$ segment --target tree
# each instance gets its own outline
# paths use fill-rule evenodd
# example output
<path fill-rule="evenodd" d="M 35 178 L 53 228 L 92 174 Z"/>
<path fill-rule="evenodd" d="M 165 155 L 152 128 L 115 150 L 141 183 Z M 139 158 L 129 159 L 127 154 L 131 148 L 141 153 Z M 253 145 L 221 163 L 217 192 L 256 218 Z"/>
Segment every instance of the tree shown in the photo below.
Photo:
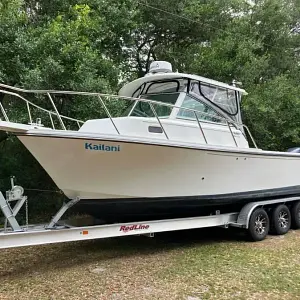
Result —
<path fill-rule="evenodd" d="M 22 7 L 22 0 L 3 0 L 0 4 L 0 81 L 9 84 L 14 85 L 20 82 L 20 75 L 24 71 L 26 62 L 26 54 L 30 44 L 26 41 L 25 34 L 28 24 L 28 19 L 26 14 Z"/>
<path fill-rule="evenodd" d="M 265 149 L 283 150 L 299 144 L 299 127 L 300 105 L 298 84 L 300 79 L 299 65 L 299 21 L 300 4 L 298 0 L 257 0 L 253 1 L 235 0 L 200 0 L 167 1 L 125 0 L 63 0 L 2 0 L 0 4 L 0 82 L 25 88 L 94 91 L 106 93 L 116 93 L 123 84 L 145 74 L 152 60 L 166 60 L 171 62 L 175 71 L 193 73 L 229 83 L 234 79 L 241 82 L 249 94 L 242 101 L 244 119 L 251 130 L 259 146 Z M 8 179 L 12 169 L 24 186 L 51 189 L 56 188 L 48 176 L 16 139 L 9 138 L 1 152 L 0 186 L 8 188 Z M 84 120 L 90 117 L 104 117 L 104 111 L 99 108 L 99 102 L 94 98 L 87 102 L 78 97 L 55 97 L 55 101 L 63 114 L 71 115 Z M 123 110 L 124 106 L 111 102 L 111 107 L 117 115 Z M 24 114 L 19 107 L 15 112 L 20 118 Z M 45 99 L 39 99 L 41 104 Z"/>

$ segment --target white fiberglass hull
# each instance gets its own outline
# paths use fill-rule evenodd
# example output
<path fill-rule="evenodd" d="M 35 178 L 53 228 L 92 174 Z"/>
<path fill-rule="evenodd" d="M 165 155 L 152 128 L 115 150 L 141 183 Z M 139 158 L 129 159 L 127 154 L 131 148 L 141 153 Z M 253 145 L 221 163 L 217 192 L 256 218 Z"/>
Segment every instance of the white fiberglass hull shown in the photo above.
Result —
<path fill-rule="evenodd" d="M 299 186 L 298 171 L 300 167 L 300 155 L 289 153 L 270 152 L 250 149 L 232 148 L 211 148 L 207 146 L 187 147 L 165 143 L 157 144 L 147 144 L 129 139 L 116 141 L 99 138 L 90 138 L 74 134 L 61 136 L 39 132 L 32 135 L 20 135 L 19 138 L 53 179 L 57 186 L 70 198 L 79 197 L 83 199 L 104 199 L 186 197 L 202 197 L 216 195 L 247 193 L 257 191 L 279 190 Z"/>

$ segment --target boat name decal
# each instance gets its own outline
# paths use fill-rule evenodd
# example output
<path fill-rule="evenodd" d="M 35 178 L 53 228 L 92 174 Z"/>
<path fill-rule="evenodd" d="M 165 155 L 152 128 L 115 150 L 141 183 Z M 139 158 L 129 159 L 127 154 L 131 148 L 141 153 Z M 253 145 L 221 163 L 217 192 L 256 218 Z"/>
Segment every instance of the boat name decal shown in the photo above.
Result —
<path fill-rule="evenodd" d="M 120 150 L 120 145 L 115 146 L 111 146 L 103 144 L 99 144 L 87 143 L 86 141 L 85 145 L 85 149 L 88 150 L 100 151 L 111 152 L 119 152 Z"/>
<path fill-rule="evenodd" d="M 122 231 L 126 233 L 127 232 L 135 230 L 140 230 L 149 229 L 150 226 L 145 224 L 135 224 L 133 225 L 128 226 L 124 225 L 120 226 L 120 231 Z"/>

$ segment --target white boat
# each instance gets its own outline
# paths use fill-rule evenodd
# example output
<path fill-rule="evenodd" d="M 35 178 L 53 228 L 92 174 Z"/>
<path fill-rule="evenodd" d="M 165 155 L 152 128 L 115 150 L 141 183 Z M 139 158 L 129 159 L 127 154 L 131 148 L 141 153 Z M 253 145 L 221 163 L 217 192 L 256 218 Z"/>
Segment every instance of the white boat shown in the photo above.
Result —
<path fill-rule="evenodd" d="M 98 93 L 59 91 L 25 90 L 1 84 L 0 91 L 5 97 L 0 107 L 3 116 L 0 122 L 0 129 L 15 134 L 51 177 L 55 183 L 69 199 L 80 198 L 78 209 L 105 220 L 120 219 L 134 216 L 145 219 L 145 215 L 159 215 L 200 214 L 219 209 L 225 210 L 240 207 L 250 201 L 271 199 L 285 196 L 300 195 L 298 172 L 300 168 L 300 153 L 265 151 L 257 147 L 248 129 L 242 122 L 240 110 L 240 102 L 245 91 L 237 87 L 195 75 L 173 72 L 169 62 L 153 62 L 147 75 L 127 84 L 120 90 L 118 95 L 109 95 Z M 105 118 L 82 121 L 61 115 L 58 110 L 54 100 L 67 95 L 99 99 L 99 106 L 108 114 Z M 10 118 L 13 106 L 13 98 L 17 102 L 23 101 L 28 114 L 28 122 L 24 124 Z M 126 115 L 113 117 L 109 103 L 117 101 L 130 104 Z M 47 110 L 28 100 L 27 95 L 46 95 L 53 109 Z M 38 110 L 47 118 L 39 118 L 34 122 L 32 114 Z M 67 129 L 66 123 L 77 124 L 79 129 Z"/>

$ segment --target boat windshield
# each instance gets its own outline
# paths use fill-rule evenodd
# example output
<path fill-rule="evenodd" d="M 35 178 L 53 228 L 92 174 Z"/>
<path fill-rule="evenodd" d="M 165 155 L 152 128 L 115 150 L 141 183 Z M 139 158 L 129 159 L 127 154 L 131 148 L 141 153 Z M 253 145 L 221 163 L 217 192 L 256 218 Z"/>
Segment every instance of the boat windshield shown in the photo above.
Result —
<path fill-rule="evenodd" d="M 158 117 L 163 118 L 169 118 L 173 109 L 173 107 L 162 105 L 165 104 L 170 104 L 175 105 L 181 92 L 185 90 L 188 83 L 188 80 L 181 78 L 179 79 L 169 79 L 152 81 L 143 83 L 133 94 L 132 97 L 138 98 L 160 102 L 161 104 L 152 103 L 152 108 L 150 102 L 137 101 L 131 106 L 129 114 L 130 116 L 151 117 L 155 117 L 155 113 L 157 114 Z M 154 114 L 153 109 L 155 110 Z"/>
<path fill-rule="evenodd" d="M 196 82 L 198 83 L 193 83 L 191 87 L 191 92 L 195 93 L 196 94 L 201 98 L 206 100 L 212 103 L 226 113 L 231 116 L 236 116 L 238 113 L 238 109 L 237 96 L 235 91 L 233 90 L 226 89 L 221 87 L 213 86 L 204 83 Z"/>
<path fill-rule="evenodd" d="M 130 106 L 129 115 L 143 117 L 155 117 L 154 109 L 158 117 L 163 118 L 169 118 L 174 108 L 169 106 L 164 106 L 163 103 L 181 106 L 181 107 L 197 111 L 197 117 L 200 120 L 217 123 L 224 123 L 226 118 L 228 117 L 236 121 L 238 118 L 239 109 L 238 104 L 238 96 L 236 91 L 224 87 L 216 86 L 196 80 L 178 79 L 148 82 L 142 84 L 134 93 L 132 97 L 152 100 L 162 103 L 162 105 L 148 102 L 136 101 Z M 195 112 L 176 108 L 174 117 L 183 119 L 196 120 Z"/>
<path fill-rule="evenodd" d="M 176 117 L 180 119 L 197 120 L 196 115 L 199 120 L 204 121 L 218 123 L 226 123 L 225 118 L 215 110 L 211 107 L 190 94 L 186 94 L 181 106 L 181 107 L 186 108 L 191 110 L 179 109 L 178 113 Z"/>
<path fill-rule="evenodd" d="M 140 98 L 145 99 L 147 99 L 164 103 L 175 105 L 176 102 L 180 93 L 176 92 L 177 93 L 169 93 L 149 94 L 145 94 L 140 96 Z M 130 114 L 130 116 L 151 117 L 155 117 L 155 115 L 151 106 L 148 102 L 147 102 L 140 101 L 136 102 L 133 109 Z M 158 104 L 152 104 L 155 111 L 158 117 L 164 118 L 168 118 L 169 117 L 171 113 L 173 108 L 171 107 Z"/>

